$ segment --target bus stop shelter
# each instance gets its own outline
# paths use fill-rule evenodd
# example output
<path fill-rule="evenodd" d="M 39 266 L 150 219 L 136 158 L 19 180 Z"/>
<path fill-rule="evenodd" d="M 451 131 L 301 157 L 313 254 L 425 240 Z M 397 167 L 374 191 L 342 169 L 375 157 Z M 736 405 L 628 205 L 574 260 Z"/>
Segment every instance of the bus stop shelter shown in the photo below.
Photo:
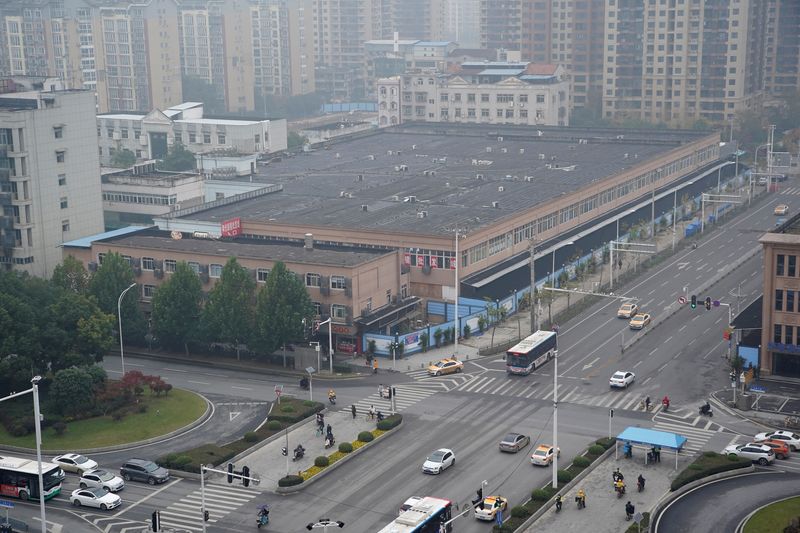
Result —
<path fill-rule="evenodd" d="M 675 467 L 677 470 L 678 462 L 678 454 L 686 442 L 687 438 L 679 434 L 635 427 L 628 427 L 616 437 L 615 448 L 615 459 L 618 459 L 618 445 L 620 442 L 647 446 L 673 450 L 675 451 Z"/>

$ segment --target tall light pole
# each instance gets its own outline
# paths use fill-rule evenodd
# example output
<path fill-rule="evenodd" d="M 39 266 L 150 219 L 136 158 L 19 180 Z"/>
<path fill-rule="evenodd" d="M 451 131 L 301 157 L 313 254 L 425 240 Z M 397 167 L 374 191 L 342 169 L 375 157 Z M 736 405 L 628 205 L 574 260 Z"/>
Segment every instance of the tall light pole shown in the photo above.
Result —
<path fill-rule="evenodd" d="M 32 388 L 21 392 L 12 394 L 4 398 L 0 399 L 0 402 L 8 400 L 25 394 L 32 393 L 34 406 L 34 419 L 36 443 L 37 467 L 39 494 L 41 529 L 42 533 L 47 533 L 47 527 L 45 505 L 44 489 L 41 452 L 41 417 L 38 390 L 38 385 L 42 378 L 37 375 L 31 379 Z"/>
<path fill-rule="evenodd" d="M 534 234 L 530 240 L 530 334 L 537 332 L 536 313 L 536 301 L 535 294 L 536 290 L 535 269 L 535 241 L 536 237 Z"/>
<path fill-rule="evenodd" d="M 121 308 L 121 304 L 122 300 L 126 293 L 137 285 L 136 283 L 132 283 L 132 284 L 122 291 L 118 299 L 118 316 L 119 332 L 120 352 L 121 362 L 122 376 L 124 377 L 125 374 L 124 359 L 123 336 L 122 331 Z"/>
<path fill-rule="evenodd" d="M 673 229 L 672 227 L 673 232 L 672 239 L 672 249 L 674 252 L 676 241 L 676 233 L 677 211 L 677 197 L 678 187 L 676 187 L 674 191 L 674 197 L 673 218 L 672 223 Z M 694 185 L 694 181 L 690 181 L 686 183 L 686 186 Z"/>
<path fill-rule="evenodd" d="M 554 380 L 553 403 L 553 445 L 554 449 L 552 473 L 552 485 L 553 489 L 557 489 L 558 485 L 557 473 L 558 471 L 558 443 L 557 439 L 558 429 L 558 397 L 557 393 L 558 381 L 558 349 L 554 350 Z"/>
<path fill-rule="evenodd" d="M 326 321 L 320 322 L 320 326 L 327 324 L 328 326 L 328 342 L 329 340 L 328 348 L 328 352 L 330 363 L 330 370 L 331 376 L 333 373 L 333 354 L 334 352 L 332 344 L 332 316 L 327 319 Z M 318 365 L 319 367 L 319 360 Z"/>
<path fill-rule="evenodd" d="M 459 256 L 459 229 L 456 227 L 455 236 L 455 316 L 455 324 L 454 347 L 454 358 L 457 358 L 459 347 L 458 341 L 460 334 L 459 300 L 460 287 L 459 268 L 460 259 Z"/>

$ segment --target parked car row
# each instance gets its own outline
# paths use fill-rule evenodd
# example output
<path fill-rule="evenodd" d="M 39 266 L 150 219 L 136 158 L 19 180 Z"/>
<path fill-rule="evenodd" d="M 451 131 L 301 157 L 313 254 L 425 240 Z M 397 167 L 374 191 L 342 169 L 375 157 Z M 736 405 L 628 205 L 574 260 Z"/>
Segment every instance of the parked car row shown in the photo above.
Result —
<path fill-rule="evenodd" d="M 59 465 L 64 471 L 75 473 L 79 476 L 79 488 L 73 491 L 70 496 L 71 503 L 75 506 L 88 506 L 107 510 L 117 508 L 123 501 L 116 493 L 124 489 L 126 481 L 138 481 L 145 482 L 151 485 L 168 481 L 170 476 L 169 471 L 153 462 L 148 460 L 134 458 L 127 461 L 121 466 L 119 476 L 106 469 L 98 468 L 98 463 L 82 455 L 73 453 L 67 453 L 55 457 L 52 462 Z"/>
<path fill-rule="evenodd" d="M 783 430 L 777 430 L 775 431 L 759 433 L 754 436 L 754 441 L 746 444 L 735 444 L 727 446 L 722 452 L 726 454 L 749 459 L 761 465 L 767 465 L 773 463 L 776 459 L 788 459 L 791 453 L 800 449 L 800 435 L 791 431 Z"/>

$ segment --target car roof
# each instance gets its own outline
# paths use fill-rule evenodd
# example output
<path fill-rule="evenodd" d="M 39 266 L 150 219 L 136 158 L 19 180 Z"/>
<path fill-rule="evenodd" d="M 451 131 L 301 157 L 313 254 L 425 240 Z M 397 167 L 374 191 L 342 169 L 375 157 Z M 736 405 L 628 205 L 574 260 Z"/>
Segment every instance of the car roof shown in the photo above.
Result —
<path fill-rule="evenodd" d="M 537 446 L 536 450 L 547 450 L 553 448 L 553 446 L 551 445 L 545 444 L 541 444 Z"/>
<path fill-rule="evenodd" d="M 65 453 L 67 454 L 63 454 L 56 457 L 58 459 L 62 458 L 75 459 L 81 456 L 79 455 L 81 454 L 73 453 Z"/>
<path fill-rule="evenodd" d="M 509 432 L 509 433 L 505 435 L 504 439 L 507 438 L 511 437 L 515 438 L 520 436 L 524 436 L 522 434 L 515 432 Z"/>

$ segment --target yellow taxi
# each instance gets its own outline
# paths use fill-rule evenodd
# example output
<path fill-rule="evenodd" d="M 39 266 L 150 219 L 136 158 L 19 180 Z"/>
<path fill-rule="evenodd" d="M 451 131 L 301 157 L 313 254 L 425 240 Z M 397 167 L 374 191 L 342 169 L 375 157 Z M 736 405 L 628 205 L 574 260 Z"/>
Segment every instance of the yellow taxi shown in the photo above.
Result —
<path fill-rule="evenodd" d="M 618 318 L 622 318 L 629 319 L 636 315 L 639 308 L 636 303 L 629 302 L 627 303 L 623 303 L 618 310 L 617 315 Z"/>
<path fill-rule="evenodd" d="M 434 376 L 438 376 L 453 373 L 458 373 L 463 371 L 463 362 L 450 358 L 448 359 L 443 359 L 428 367 L 428 374 Z"/>
<path fill-rule="evenodd" d="M 779 204 L 781 205 L 777 205 L 774 209 L 774 215 L 779 216 L 783 216 L 787 215 L 789 207 L 785 204 Z"/>
<path fill-rule="evenodd" d="M 629 325 L 630 329 L 636 330 L 640 330 L 650 324 L 651 320 L 651 315 L 646 313 L 638 313 L 630 320 Z"/>
<path fill-rule="evenodd" d="M 556 448 L 551 445 L 542 444 L 538 446 L 531 455 L 530 460 L 533 465 L 543 466 L 547 466 L 551 464 L 555 456 L 560 456 L 560 449 Z"/>
<path fill-rule="evenodd" d="M 475 508 L 474 515 L 477 520 L 494 521 L 497 513 L 500 511 L 505 512 L 509 503 L 506 498 L 501 496 L 488 496 L 480 503 Z"/>

